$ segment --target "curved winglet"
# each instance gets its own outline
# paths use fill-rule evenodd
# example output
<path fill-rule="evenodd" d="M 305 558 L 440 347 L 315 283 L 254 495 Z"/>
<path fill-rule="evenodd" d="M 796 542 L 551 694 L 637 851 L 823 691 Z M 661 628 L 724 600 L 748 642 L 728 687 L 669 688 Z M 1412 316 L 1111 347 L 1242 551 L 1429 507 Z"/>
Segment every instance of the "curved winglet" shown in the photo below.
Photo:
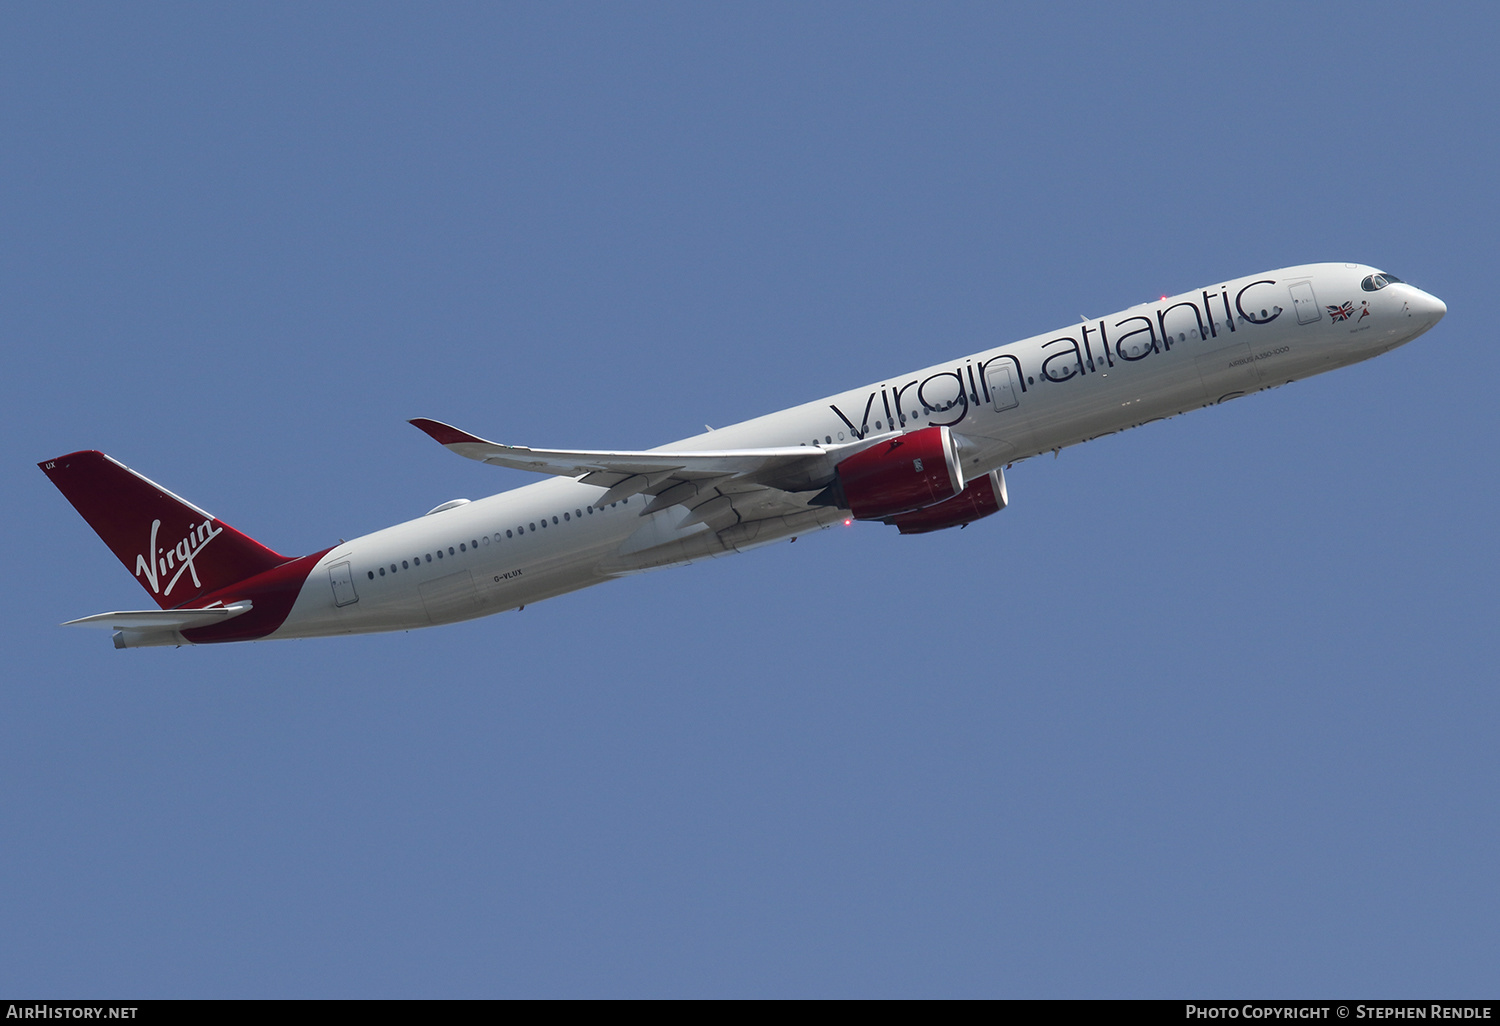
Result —
<path fill-rule="evenodd" d="M 413 425 L 441 444 L 446 445 L 461 443 L 483 443 L 487 441 L 450 425 L 427 418 L 416 418 L 408 422 Z"/>

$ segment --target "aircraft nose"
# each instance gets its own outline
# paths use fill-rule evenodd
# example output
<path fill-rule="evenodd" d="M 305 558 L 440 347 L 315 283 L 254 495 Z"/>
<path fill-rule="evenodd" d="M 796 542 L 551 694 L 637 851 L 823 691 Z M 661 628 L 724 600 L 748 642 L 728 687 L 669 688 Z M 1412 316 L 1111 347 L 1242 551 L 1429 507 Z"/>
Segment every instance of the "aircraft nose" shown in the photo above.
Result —
<path fill-rule="evenodd" d="M 1447 309 L 1445 303 L 1436 297 L 1420 290 L 1415 290 L 1416 296 L 1411 302 L 1412 309 L 1417 315 L 1427 321 L 1429 326 L 1434 325 L 1445 316 Z"/>

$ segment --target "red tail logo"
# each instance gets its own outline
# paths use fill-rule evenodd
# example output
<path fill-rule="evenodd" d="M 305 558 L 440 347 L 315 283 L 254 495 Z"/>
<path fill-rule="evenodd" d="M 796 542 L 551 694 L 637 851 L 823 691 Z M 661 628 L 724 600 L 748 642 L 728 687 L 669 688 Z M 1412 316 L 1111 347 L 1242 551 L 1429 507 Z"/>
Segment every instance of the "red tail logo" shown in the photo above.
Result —
<path fill-rule="evenodd" d="M 39 466 L 163 609 L 184 606 L 201 596 L 246 579 L 287 562 L 286 558 L 100 452 L 84 451 L 43 462 Z"/>
<path fill-rule="evenodd" d="M 186 535 L 171 548 L 159 548 L 157 543 L 161 520 L 152 521 L 147 553 L 137 555 L 135 572 L 149 588 L 153 595 L 169 596 L 184 572 L 190 572 L 195 591 L 201 591 L 203 587 L 194 560 L 213 539 L 223 534 L 223 530 L 215 527 L 212 519 L 190 526 Z M 162 589 L 161 581 L 169 572 L 173 574 Z"/>

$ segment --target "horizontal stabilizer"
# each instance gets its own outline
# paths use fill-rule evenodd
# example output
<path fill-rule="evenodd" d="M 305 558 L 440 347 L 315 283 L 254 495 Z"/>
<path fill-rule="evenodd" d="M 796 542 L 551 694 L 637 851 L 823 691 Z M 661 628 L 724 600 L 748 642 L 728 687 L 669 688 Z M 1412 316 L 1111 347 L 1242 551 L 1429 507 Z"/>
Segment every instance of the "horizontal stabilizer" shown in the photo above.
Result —
<path fill-rule="evenodd" d="M 66 622 L 63 626 L 73 625 L 116 630 L 144 630 L 177 631 L 216 624 L 250 611 L 253 603 L 246 601 L 230 605 L 200 609 L 167 609 L 106 612 Z"/>

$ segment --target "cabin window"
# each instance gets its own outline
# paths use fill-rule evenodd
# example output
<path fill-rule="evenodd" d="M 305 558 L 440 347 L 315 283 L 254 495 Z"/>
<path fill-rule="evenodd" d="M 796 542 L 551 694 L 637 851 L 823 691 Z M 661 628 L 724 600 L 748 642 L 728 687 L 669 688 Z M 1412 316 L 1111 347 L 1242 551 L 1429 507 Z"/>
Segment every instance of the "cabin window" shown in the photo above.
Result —
<path fill-rule="evenodd" d="M 453 556 L 455 554 L 452 546 L 449 546 L 447 550 L 449 556 Z"/>
<path fill-rule="evenodd" d="M 581 510 L 575 509 L 574 512 L 575 517 L 582 518 L 583 514 Z"/>
<path fill-rule="evenodd" d="M 390 566 L 391 573 L 393 574 L 397 572 L 397 567 L 393 562 Z"/>
<path fill-rule="evenodd" d="M 533 532 L 537 530 L 537 526 L 534 522 L 529 524 L 530 528 Z"/>
<path fill-rule="evenodd" d="M 402 564 L 402 569 L 410 569 L 409 561 L 403 559 Z"/>
<path fill-rule="evenodd" d="M 558 517 L 554 515 L 551 519 L 551 522 L 556 526 L 559 522 Z"/>
<path fill-rule="evenodd" d="M 369 571 L 368 574 L 369 579 L 371 580 L 375 579 L 375 574 L 373 571 Z"/>
<path fill-rule="evenodd" d="M 509 538 L 513 537 L 513 532 L 508 528 L 505 533 L 505 537 Z"/>
<path fill-rule="evenodd" d="M 382 568 L 379 568 L 379 572 L 380 576 L 385 576 L 386 571 L 385 571 L 384 567 L 380 567 Z"/>

